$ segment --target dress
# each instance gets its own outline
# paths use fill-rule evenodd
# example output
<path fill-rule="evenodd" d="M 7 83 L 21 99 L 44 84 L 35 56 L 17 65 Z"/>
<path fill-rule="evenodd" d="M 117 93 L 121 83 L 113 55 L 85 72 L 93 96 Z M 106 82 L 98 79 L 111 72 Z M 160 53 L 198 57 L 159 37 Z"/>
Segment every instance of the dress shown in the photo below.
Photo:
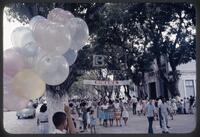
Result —
<path fill-rule="evenodd" d="M 104 118 L 102 119 L 107 120 L 109 119 L 108 107 L 107 103 L 106 105 L 103 105 L 102 107 L 104 115 Z"/>
<path fill-rule="evenodd" d="M 108 110 L 108 119 L 114 119 L 114 106 L 113 105 L 109 105 Z"/>
<path fill-rule="evenodd" d="M 39 122 L 39 129 L 41 134 L 44 134 L 49 132 L 48 129 L 48 117 L 47 110 L 46 112 L 42 113 L 44 112 L 39 112 L 39 115 L 38 113 L 37 118 Z"/>
<path fill-rule="evenodd" d="M 121 118 L 121 114 L 120 105 L 119 103 L 115 103 L 114 105 L 115 109 L 115 119 L 120 119 Z"/>

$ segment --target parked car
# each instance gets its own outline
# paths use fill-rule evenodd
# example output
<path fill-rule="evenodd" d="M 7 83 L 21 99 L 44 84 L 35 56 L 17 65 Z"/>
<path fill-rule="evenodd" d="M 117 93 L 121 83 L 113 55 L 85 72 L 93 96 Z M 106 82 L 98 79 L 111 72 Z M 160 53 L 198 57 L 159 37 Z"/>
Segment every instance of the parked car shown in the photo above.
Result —
<path fill-rule="evenodd" d="M 16 112 L 16 115 L 18 119 L 27 118 L 35 118 L 36 112 L 35 108 L 33 107 L 28 106 L 28 107 L 25 108 L 21 110 Z"/>

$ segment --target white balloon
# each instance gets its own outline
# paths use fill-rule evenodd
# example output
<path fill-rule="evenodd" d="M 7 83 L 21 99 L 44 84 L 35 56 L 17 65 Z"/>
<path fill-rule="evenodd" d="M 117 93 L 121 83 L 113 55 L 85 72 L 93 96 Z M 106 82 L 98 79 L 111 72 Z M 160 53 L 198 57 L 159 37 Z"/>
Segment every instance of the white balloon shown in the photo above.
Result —
<path fill-rule="evenodd" d="M 24 37 L 28 38 L 28 40 L 29 42 L 29 39 L 33 39 L 33 37 L 30 37 L 30 35 L 32 32 L 29 28 L 25 27 L 18 27 L 12 31 L 11 36 L 11 41 L 13 46 L 16 47 L 21 47 L 25 46 L 22 44 L 27 43 L 22 40 L 24 40 L 28 41 L 25 39 L 24 38 Z"/>
<path fill-rule="evenodd" d="M 45 17 L 38 15 L 36 16 L 34 16 L 29 22 L 29 26 L 33 31 L 35 27 L 35 26 L 38 22 L 46 19 Z"/>
<path fill-rule="evenodd" d="M 48 55 L 43 57 L 37 62 L 36 67 L 36 71 L 45 82 L 49 85 L 58 85 L 62 83 L 67 79 L 69 72 L 69 66 L 66 60 L 63 56 L 56 56 Z"/>
<path fill-rule="evenodd" d="M 16 49 L 17 49 L 19 53 L 27 57 L 31 57 L 36 55 L 38 51 L 38 46 L 34 38 L 32 30 L 26 27 L 19 27 L 17 28 L 13 31 L 11 35 L 12 43 Z"/>
<path fill-rule="evenodd" d="M 72 49 L 69 49 L 63 56 L 65 57 L 69 65 L 71 65 L 76 61 L 77 57 L 78 54 L 76 53 L 78 52 Z"/>
<path fill-rule="evenodd" d="M 57 8 L 55 8 L 49 12 L 47 19 L 57 23 L 64 24 L 65 24 L 72 18 L 74 18 L 74 16 L 71 12 L 63 10 L 64 9 Z"/>
<path fill-rule="evenodd" d="M 63 25 L 56 23 L 48 21 L 49 22 L 45 21 L 46 22 L 41 22 L 40 25 L 36 25 L 34 32 L 34 35 L 41 48 L 47 52 L 52 55 L 61 55 L 63 54 L 70 48 L 71 38 L 70 34 L 68 30 L 64 30 L 64 25 Z"/>
<path fill-rule="evenodd" d="M 70 48 L 75 50 L 79 50 L 84 47 L 87 41 L 88 41 L 89 35 L 89 31 L 88 27 L 86 23 L 83 19 L 79 18 L 72 18 L 68 21 L 69 22 L 65 24 L 65 29 L 68 30 L 69 30 L 71 37 L 71 46 Z"/>

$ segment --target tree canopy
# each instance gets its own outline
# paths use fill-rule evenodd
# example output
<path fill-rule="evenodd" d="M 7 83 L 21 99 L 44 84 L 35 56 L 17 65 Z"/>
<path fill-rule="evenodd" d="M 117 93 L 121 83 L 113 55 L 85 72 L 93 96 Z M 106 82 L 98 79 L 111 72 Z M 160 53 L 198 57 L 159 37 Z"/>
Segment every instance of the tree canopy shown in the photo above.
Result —
<path fill-rule="evenodd" d="M 77 60 L 70 68 L 70 72 L 69 76 L 65 82 L 59 85 L 63 92 L 58 92 L 61 96 L 66 93 L 70 87 L 82 74 L 77 73 L 79 69 L 89 69 L 93 68 L 92 63 L 92 58 L 94 54 L 105 55 L 106 68 L 109 70 L 123 70 L 124 73 L 113 74 L 115 79 L 131 79 L 138 86 L 145 87 L 145 73 L 152 71 L 152 62 L 156 60 L 158 67 L 158 73 L 161 79 L 165 81 L 169 85 L 173 85 L 169 89 L 172 95 L 174 96 L 179 94 L 175 84 L 178 80 L 179 75 L 176 67 L 181 64 L 186 63 L 193 59 L 196 59 L 195 52 L 196 45 L 195 38 L 196 33 L 195 30 L 196 21 L 195 17 L 195 9 L 194 5 L 187 3 L 86 3 L 30 3 L 16 3 L 8 5 L 9 8 L 6 12 L 9 20 L 17 19 L 21 22 L 27 23 L 33 16 L 38 15 L 47 16 L 50 10 L 56 7 L 71 11 L 74 15 L 83 18 L 89 26 L 90 34 L 90 43 L 81 50 L 79 51 Z M 161 57 L 163 56 L 169 63 L 172 71 L 167 74 L 163 69 Z M 47 86 L 52 90 L 56 90 L 56 86 Z M 171 74 L 172 78 L 168 79 Z"/>

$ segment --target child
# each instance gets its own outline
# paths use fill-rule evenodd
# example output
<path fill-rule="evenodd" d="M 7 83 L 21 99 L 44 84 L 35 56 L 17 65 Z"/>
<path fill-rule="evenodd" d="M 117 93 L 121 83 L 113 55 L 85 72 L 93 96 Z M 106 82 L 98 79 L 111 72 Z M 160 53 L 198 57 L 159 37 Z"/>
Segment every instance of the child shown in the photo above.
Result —
<path fill-rule="evenodd" d="M 68 129 L 69 133 L 76 133 L 76 129 L 75 129 L 73 121 L 71 116 L 70 109 L 69 107 L 65 105 L 64 109 L 65 113 L 63 112 L 58 112 L 54 113 L 53 118 L 52 116 L 52 120 L 54 124 L 54 125 L 56 128 L 54 132 L 54 134 L 66 134 Z M 67 120 L 67 124 L 66 122 Z"/>
<path fill-rule="evenodd" d="M 127 122 L 129 117 L 129 114 L 126 107 L 125 106 L 124 104 L 123 106 L 123 110 L 122 115 L 125 125 L 126 126 L 127 126 Z"/>
<path fill-rule="evenodd" d="M 91 110 L 90 106 L 88 109 L 87 107 L 87 128 L 89 131 L 90 127 L 90 108 Z"/>
<path fill-rule="evenodd" d="M 94 134 L 96 133 L 95 125 L 96 127 L 96 119 L 94 114 L 94 110 L 91 110 L 90 115 L 90 124 L 91 134 L 95 133 Z"/>

